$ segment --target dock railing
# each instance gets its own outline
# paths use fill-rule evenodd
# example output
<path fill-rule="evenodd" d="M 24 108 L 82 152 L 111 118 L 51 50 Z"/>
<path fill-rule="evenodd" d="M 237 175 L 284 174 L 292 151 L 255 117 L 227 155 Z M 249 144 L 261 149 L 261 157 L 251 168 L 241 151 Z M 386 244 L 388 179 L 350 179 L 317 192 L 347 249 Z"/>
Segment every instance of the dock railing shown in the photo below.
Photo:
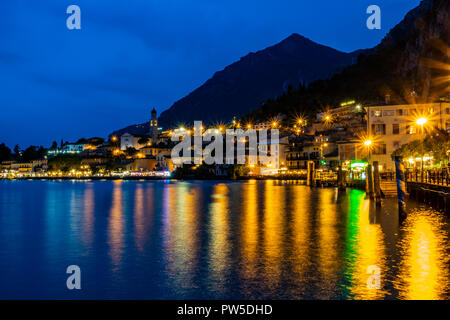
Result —
<path fill-rule="evenodd" d="M 407 182 L 414 182 L 427 184 L 431 185 L 448 186 L 450 185 L 450 166 L 445 168 L 435 169 L 427 169 L 423 171 L 423 176 L 421 170 L 407 170 L 406 175 Z"/>

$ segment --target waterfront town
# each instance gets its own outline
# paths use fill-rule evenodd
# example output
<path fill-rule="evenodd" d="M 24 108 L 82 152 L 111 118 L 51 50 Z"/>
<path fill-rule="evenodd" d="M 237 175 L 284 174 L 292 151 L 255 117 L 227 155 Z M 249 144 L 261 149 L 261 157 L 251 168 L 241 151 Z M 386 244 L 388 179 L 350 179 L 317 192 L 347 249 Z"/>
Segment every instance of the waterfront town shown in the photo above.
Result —
<path fill-rule="evenodd" d="M 445 97 L 434 103 L 401 105 L 390 104 L 390 97 L 386 95 L 384 104 L 369 106 L 362 105 L 353 100 L 342 102 L 340 106 L 328 109 L 310 118 L 299 115 L 288 117 L 280 114 L 265 121 L 253 123 L 234 118 L 228 123 L 217 124 L 209 127 L 222 132 L 229 128 L 262 130 L 279 129 L 278 143 L 268 146 L 269 154 L 276 155 L 276 161 L 268 164 L 248 164 L 243 165 L 221 164 L 212 165 L 200 164 L 182 164 L 172 159 L 171 152 L 175 144 L 171 138 L 175 131 L 190 134 L 193 128 L 181 126 L 174 128 L 163 128 L 159 126 L 156 110 L 151 111 L 148 134 L 138 136 L 125 132 L 120 135 L 110 135 L 106 140 L 102 138 L 83 138 L 73 142 L 54 143 L 50 149 L 31 147 L 24 151 L 16 147 L 13 153 L 4 151 L 1 166 L 1 177 L 5 179 L 60 178 L 147 178 L 151 179 L 186 178 L 234 179 L 239 178 L 272 178 L 276 177 L 302 179 L 306 177 L 308 163 L 314 164 L 315 176 L 321 180 L 336 180 L 338 170 L 344 170 L 348 179 L 365 181 L 367 162 L 377 163 L 380 176 L 390 176 L 395 172 L 393 155 L 402 155 L 407 171 L 420 172 L 440 170 L 447 181 L 450 150 L 448 135 L 450 128 L 450 100 Z"/>
<path fill-rule="evenodd" d="M 4 14 L 0 58 L 2 81 L 0 132 L 0 300 L 112 300 L 115 308 L 120 300 L 145 302 L 146 313 L 161 310 L 167 318 L 245 318 L 280 318 L 283 311 L 292 316 L 310 305 L 316 313 L 323 308 L 296 300 L 332 300 L 336 312 L 339 300 L 449 300 L 450 292 L 450 0 L 381 0 L 372 5 L 357 0 L 340 3 L 333 1 L 145 1 L 123 2 L 82 1 L 67 6 L 44 0 L 37 5 L 14 0 L 1 7 Z M 341 312 L 348 314 L 348 302 Z"/>

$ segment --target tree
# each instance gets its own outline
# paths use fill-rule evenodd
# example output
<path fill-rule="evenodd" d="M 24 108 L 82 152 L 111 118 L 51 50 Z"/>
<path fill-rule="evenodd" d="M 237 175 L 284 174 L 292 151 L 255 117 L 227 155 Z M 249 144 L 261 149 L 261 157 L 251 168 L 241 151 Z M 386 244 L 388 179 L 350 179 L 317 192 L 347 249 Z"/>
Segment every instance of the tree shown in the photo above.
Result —
<path fill-rule="evenodd" d="M 81 138 L 77 140 L 76 143 L 77 144 L 87 144 L 88 142 L 89 141 L 85 138 Z"/>
<path fill-rule="evenodd" d="M 8 147 L 3 143 L 1 144 L 0 145 L 0 161 L 3 161 L 10 160 L 12 157 L 11 149 Z"/>
<path fill-rule="evenodd" d="M 14 150 L 13 148 L 14 152 L 14 157 L 16 161 L 20 161 L 21 159 L 21 154 L 19 145 L 15 145 Z"/>
<path fill-rule="evenodd" d="M 229 178 L 233 179 L 233 180 L 247 175 L 249 171 L 249 169 L 247 166 L 243 165 L 235 164 L 236 165 L 231 165 L 228 171 Z"/>
<path fill-rule="evenodd" d="M 132 147 L 128 147 L 125 152 L 126 152 L 126 153 L 128 156 L 132 156 L 136 154 L 137 152 L 137 150 L 136 149 Z"/>
<path fill-rule="evenodd" d="M 51 149 L 57 149 L 58 145 L 56 141 L 53 141 L 52 146 L 51 144 Z"/>
<path fill-rule="evenodd" d="M 438 130 L 431 134 L 426 136 L 423 142 L 423 152 L 428 154 L 432 154 L 435 165 L 443 165 L 448 163 L 448 154 L 447 154 L 450 149 L 450 134 L 443 130 Z M 404 158 L 413 158 L 422 156 L 422 140 L 416 140 L 402 146 L 393 152 L 392 157 L 395 158 L 395 156 L 401 156 Z"/>
<path fill-rule="evenodd" d="M 37 147 L 38 146 L 31 146 L 29 147 L 23 151 L 22 156 L 23 161 L 27 161 L 27 162 L 44 158 L 46 150 L 41 146 Z"/>
<path fill-rule="evenodd" d="M 150 141 L 151 140 L 147 137 L 141 137 L 138 141 L 139 144 L 142 145 L 148 144 Z"/>
<path fill-rule="evenodd" d="M 49 158 L 48 165 L 49 169 L 54 170 L 60 170 L 64 172 L 67 172 L 73 169 L 79 169 L 79 168 L 81 164 L 81 157 L 78 155 L 59 155 L 55 157 L 50 159 Z"/>

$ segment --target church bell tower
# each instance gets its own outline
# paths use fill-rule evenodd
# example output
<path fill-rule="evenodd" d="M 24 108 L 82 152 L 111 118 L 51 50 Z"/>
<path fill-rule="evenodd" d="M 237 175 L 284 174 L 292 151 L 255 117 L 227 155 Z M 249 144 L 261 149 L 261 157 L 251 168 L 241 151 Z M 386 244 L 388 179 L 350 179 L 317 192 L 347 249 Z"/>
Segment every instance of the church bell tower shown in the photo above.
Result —
<path fill-rule="evenodd" d="M 158 136 L 158 124 L 157 111 L 153 108 L 152 112 L 151 110 L 151 115 L 149 131 L 149 136 L 151 137 L 152 143 L 156 143 Z"/>

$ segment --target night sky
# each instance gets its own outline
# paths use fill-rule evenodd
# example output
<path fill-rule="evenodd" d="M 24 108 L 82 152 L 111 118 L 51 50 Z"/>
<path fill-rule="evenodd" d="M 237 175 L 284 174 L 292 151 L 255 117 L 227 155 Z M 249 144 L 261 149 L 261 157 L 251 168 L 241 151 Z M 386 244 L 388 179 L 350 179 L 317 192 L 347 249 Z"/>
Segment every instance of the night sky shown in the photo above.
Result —
<path fill-rule="evenodd" d="M 76 140 L 81 137 L 105 136 L 112 131 L 128 125 L 145 122 L 154 106 L 160 112 L 199 86 L 216 72 L 250 52 L 259 50 L 278 42 L 295 32 L 318 42 L 346 52 L 375 46 L 391 28 L 399 22 L 408 11 L 419 4 L 420 0 L 348 0 L 344 1 L 326 0 L 319 1 L 287 0 L 268 1 L 254 0 L 184 0 L 132 0 L 122 1 L 100 0 L 74 0 L 69 2 L 58 0 L 1 0 L 0 5 L 0 102 L 1 106 L 0 125 L 0 141 L 12 147 L 18 143 L 22 148 L 31 144 L 49 146 L 53 140 Z M 368 30 L 366 26 L 366 8 L 372 4 L 380 5 L 382 12 L 382 30 Z M 81 30 L 68 30 L 66 26 L 66 7 L 74 3 L 81 8 Z"/>

